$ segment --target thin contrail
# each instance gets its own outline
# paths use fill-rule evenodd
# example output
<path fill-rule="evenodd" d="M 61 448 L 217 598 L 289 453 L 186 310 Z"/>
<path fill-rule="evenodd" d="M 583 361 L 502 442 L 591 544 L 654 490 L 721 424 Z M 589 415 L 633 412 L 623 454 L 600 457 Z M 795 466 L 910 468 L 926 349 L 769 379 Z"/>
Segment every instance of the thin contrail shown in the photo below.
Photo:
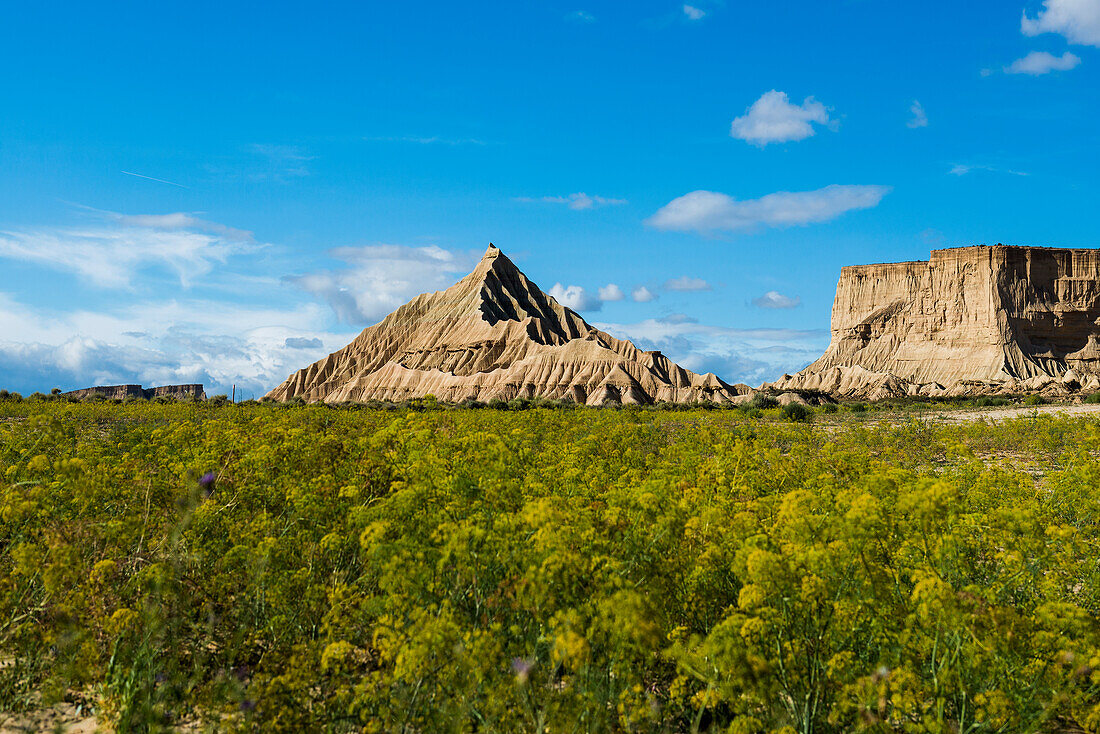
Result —
<path fill-rule="evenodd" d="M 121 172 L 124 174 L 150 180 L 175 186 L 180 188 L 189 189 L 189 187 L 184 185 L 169 181 L 133 172 L 122 170 Z"/>

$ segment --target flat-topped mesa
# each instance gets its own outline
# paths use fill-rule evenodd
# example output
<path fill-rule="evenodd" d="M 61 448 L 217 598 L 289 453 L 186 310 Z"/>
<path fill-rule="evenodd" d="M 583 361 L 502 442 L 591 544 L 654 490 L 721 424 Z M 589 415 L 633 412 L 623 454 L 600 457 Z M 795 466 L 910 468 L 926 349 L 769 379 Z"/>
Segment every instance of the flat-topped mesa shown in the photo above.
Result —
<path fill-rule="evenodd" d="M 1100 250 L 997 245 L 933 250 L 928 261 L 842 267 L 832 313 L 830 346 L 822 357 L 794 376 L 786 375 L 771 386 L 782 389 L 819 389 L 839 396 L 873 398 L 902 394 L 936 395 L 1001 392 L 1070 391 L 1081 387 L 1100 390 Z"/>
<path fill-rule="evenodd" d="M 96 397 L 108 399 L 124 399 L 128 398 L 151 399 L 162 397 L 184 400 L 191 399 L 206 400 L 203 384 L 170 385 L 147 388 L 132 384 L 130 385 L 98 386 L 75 390 L 63 393 L 64 396 L 80 399 L 86 399 Z"/>
<path fill-rule="evenodd" d="M 431 395 L 446 402 L 540 397 L 570 400 L 584 404 L 712 401 L 729 403 L 746 390 L 726 384 L 713 375 L 697 375 L 674 364 L 658 352 L 644 352 L 597 329 L 535 285 L 497 248 L 491 244 L 474 270 L 447 290 L 419 295 L 374 325 L 363 330 L 348 346 L 293 374 L 267 396 L 273 399 L 335 402 L 376 400 L 399 401 Z"/>

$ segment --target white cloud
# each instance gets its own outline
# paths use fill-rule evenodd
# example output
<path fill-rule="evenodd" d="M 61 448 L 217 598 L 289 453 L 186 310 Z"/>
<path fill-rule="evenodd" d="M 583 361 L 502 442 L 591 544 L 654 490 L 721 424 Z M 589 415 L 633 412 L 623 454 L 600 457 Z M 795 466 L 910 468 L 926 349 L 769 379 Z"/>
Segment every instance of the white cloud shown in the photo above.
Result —
<path fill-rule="evenodd" d="M 618 285 L 610 283 L 607 286 L 598 288 L 598 295 L 600 300 L 610 302 L 621 301 L 626 297 Z"/>
<path fill-rule="evenodd" d="M 574 285 L 564 286 L 560 283 L 556 283 L 547 293 L 561 304 L 575 311 L 599 311 L 602 307 L 602 300 L 593 296 L 580 286 Z"/>
<path fill-rule="evenodd" d="M 747 109 L 746 114 L 733 120 L 730 131 L 730 136 L 762 147 L 770 143 L 802 140 L 814 135 L 816 131 L 812 123 L 829 124 L 827 107 L 808 96 L 801 105 L 791 104 L 786 93 L 771 89 L 763 95 Z"/>
<path fill-rule="evenodd" d="M 107 288 L 129 288 L 137 273 L 151 267 L 165 267 L 175 271 L 181 284 L 187 288 L 192 281 L 209 273 L 216 264 L 225 263 L 230 256 L 255 250 L 250 233 L 181 213 L 158 215 L 124 215 L 108 212 L 96 212 L 108 222 L 87 227 L 0 231 L 0 257 L 28 262 L 58 270 L 73 272 L 97 286 Z"/>
<path fill-rule="evenodd" d="M 456 273 L 467 274 L 473 267 L 477 259 L 471 254 L 458 254 L 435 246 L 411 247 L 395 245 L 370 246 L 337 248 L 329 252 L 331 256 L 346 263 L 346 267 L 334 270 L 324 270 L 299 275 L 287 276 L 285 280 L 328 303 L 340 321 L 361 326 L 374 323 L 415 296 L 425 292 L 445 289 L 454 283 Z"/>
<path fill-rule="evenodd" d="M 928 127 L 928 120 L 927 115 L 922 105 L 918 100 L 914 100 L 910 107 L 911 118 L 907 123 L 907 127 L 914 129 Z"/>
<path fill-rule="evenodd" d="M 94 385 L 139 383 L 147 386 L 198 382 L 205 384 L 208 394 L 228 392 L 235 383 L 239 394 L 261 396 L 291 373 L 349 341 L 350 336 L 324 333 L 325 309 L 315 303 L 284 310 L 203 300 L 140 302 L 108 311 L 81 310 L 70 312 L 31 309 L 0 292 L 0 322 L 5 326 L 0 338 L 0 374 L 6 389 L 47 391 L 56 385 L 68 389 Z"/>
<path fill-rule="evenodd" d="M 1029 18 L 1025 9 L 1021 21 L 1021 30 L 1024 35 L 1033 36 L 1049 32 L 1060 34 L 1072 43 L 1100 47 L 1100 3 L 1095 0 L 1044 0 L 1044 7 L 1035 18 Z"/>
<path fill-rule="evenodd" d="M 563 196 L 545 196 L 536 198 L 530 197 L 516 197 L 516 201 L 529 203 L 534 202 L 565 204 L 572 210 L 586 210 L 599 207 L 620 205 L 628 203 L 625 199 L 609 198 L 596 195 L 589 195 L 583 192 L 578 192 Z"/>
<path fill-rule="evenodd" d="M 685 15 L 689 20 L 696 21 L 701 19 L 706 15 L 705 11 L 697 7 L 687 4 L 683 4 L 683 11 Z"/>
<path fill-rule="evenodd" d="M 284 340 L 284 347 L 295 349 L 315 349 L 323 347 L 323 343 L 321 339 L 317 338 L 297 337 L 289 337 Z"/>
<path fill-rule="evenodd" d="M 712 290 L 712 286 L 706 281 L 700 278 L 685 276 L 668 280 L 663 285 L 664 290 L 685 292 L 704 291 Z"/>
<path fill-rule="evenodd" d="M 641 303 L 651 302 L 657 299 L 658 295 L 644 286 L 639 286 L 633 290 L 631 294 L 633 301 Z"/>
<path fill-rule="evenodd" d="M 567 14 L 566 19 L 573 22 L 584 23 L 592 23 L 596 21 L 595 16 L 588 12 L 583 10 L 577 10 Z"/>
<path fill-rule="evenodd" d="M 761 227 L 779 227 L 803 225 L 832 220 L 849 211 L 875 207 L 892 187 L 873 185 L 833 185 L 820 189 L 803 192 L 776 192 L 757 199 L 739 201 L 725 194 L 701 190 L 688 193 L 671 201 L 646 220 L 646 225 L 665 230 L 710 232 L 721 231 L 743 231 Z"/>
<path fill-rule="evenodd" d="M 1078 56 L 1067 51 L 1060 58 L 1044 51 L 1034 51 L 1005 67 L 1004 72 L 1008 74 L 1025 74 L 1035 76 L 1044 75 L 1054 71 L 1064 71 L 1073 69 L 1080 64 L 1081 60 Z"/>
<path fill-rule="evenodd" d="M 690 370 L 698 372 L 713 372 L 728 382 L 742 382 L 755 386 L 786 373 L 793 373 L 819 357 L 829 343 L 829 330 L 757 329 L 737 329 L 701 324 L 681 313 L 658 319 L 650 319 L 631 324 L 597 323 L 597 327 L 617 337 L 629 339 L 642 349 L 658 349 L 675 362 Z"/>
<path fill-rule="evenodd" d="M 1019 176 L 1028 176 L 1029 173 L 1010 169 L 1005 169 L 993 166 L 978 164 L 954 164 L 949 171 L 949 175 L 963 176 L 968 174 L 973 171 L 981 171 Z"/>
<path fill-rule="evenodd" d="M 760 308 L 771 309 L 790 309 L 799 306 L 801 302 L 799 297 L 790 297 L 773 290 L 768 292 L 763 295 L 752 300 L 753 305 Z"/>

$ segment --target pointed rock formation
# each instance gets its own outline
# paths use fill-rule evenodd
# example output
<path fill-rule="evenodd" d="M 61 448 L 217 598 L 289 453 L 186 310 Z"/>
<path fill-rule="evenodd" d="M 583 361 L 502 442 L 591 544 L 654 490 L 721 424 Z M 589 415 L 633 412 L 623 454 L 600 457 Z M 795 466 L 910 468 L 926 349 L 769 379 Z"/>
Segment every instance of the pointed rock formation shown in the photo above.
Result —
<path fill-rule="evenodd" d="M 447 402 L 540 397 L 571 400 L 581 404 L 715 401 L 728 403 L 749 389 L 726 384 L 712 374 L 699 375 L 677 366 L 658 352 L 641 351 L 628 341 L 618 340 L 592 326 L 534 285 L 500 250 L 491 244 L 473 272 L 446 290 L 418 296 L 363 332 L 344 348 L 293 374 L 267 396 L 276 400 L 301 399 L 330 402 L 379 400 L 400 401 L 430 395 Z"/>
<path fill-rule="evenodd" d="M 777 389 L 816 389 L 839 396 L 872 399 L 900 395 L 952 395 L 1100 389 L 1100 250 L 1047 248 L 997 245 L 934 250 L 929 261 L 842 267 L 832 313 L 832 339 L 825 355 L 794 376 L 785 375 L 770 386 Z"/>

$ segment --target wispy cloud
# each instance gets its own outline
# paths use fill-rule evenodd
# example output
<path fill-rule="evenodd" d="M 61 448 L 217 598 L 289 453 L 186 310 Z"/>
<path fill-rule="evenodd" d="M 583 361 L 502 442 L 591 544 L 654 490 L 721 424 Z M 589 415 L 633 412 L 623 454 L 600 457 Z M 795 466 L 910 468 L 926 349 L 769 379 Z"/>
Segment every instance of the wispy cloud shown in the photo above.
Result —
<path fill-rule="evenodd" d="M 566 20 L 573 22 L 587 24 L 596 22 L 596 17 L 588 11 L 581 10 L 577 10 L 569 13 L 565 16 Z"/>
<path fill-rule="evenodd" d="M 646 220 L 646 224 L 657 229 L 683 231 L 693 230 L 705 233 L 722 231 L 741 232 L 763 227 L 780 227 L 804 225 L 829 221 L 847 212 L 875 207 L 892 190 L 890 186 L 868 185 L 834 185 L 820 189 L 803 192 L 776 192 L 757 199 L 737 200 L 723 193 L 707 191 L 695 191 L 674 199 Z"/>
<path fill-rule="evenodd" d="M 604 197 L 596 195 L 589 195 L 582 192 L 578 192 L 564 196 L 522 197 L 516 197 L 514 201 L 529 203 L 540 202 L 545 203 L 564 204 L 574 210 L 586 210 L 600 207 L 622 205 L 628 203 L 626 199 Z"/>
<path fill-rule="evenodd" d="M 1035 18 L 1030 18 L 1025 9 L 1021 21 L 1021 32 L 1027 36 L 1034 36 L 1045 33 L 1056 33 L 1062 35 L 1071 43 L 1100 47 L 1100 3 L 1095 0 L 1044 0 L 1043 7 Z"/>
<path fill-rule="evenodd" d="M 158 215 L 126 215 L 109 212 L 96 212 L 97 217 L 105 220 L 83 228 L 45 228 L 0 231 L 0 258 L 23 261 L 57 270 L 75 273 L 94 285 L 105 288 L 129 288 L 138 272 L 150 267 L 166 267 L 176 272 L 181 286 L 188 287 L 193 280 L 209 273 L 216 263 L 224 263 L 230 256 L 255 250 L 258 246 L 253 241 L 250 233 L 181 213 Z"/>
<path fill-rule="evenodd" d="M 311 171 L 307 164 L 316 158 L 298 146 L 256 143 L 248 146 L 247 150 L 258 160 L 258 165 L 251 165 L 247 177 L 255 181 L 270 181 L 280 183 L 285 183 L 292 179 L 302 178 L 310 175 Z"/>
<path fill-rule="evenodd" d="M 682 8 L 685 16 L 692 21 L 697 21 L 702 19 L 706 15 L 705 11 L 697 7 L 685 3 Z"/>
<path fill-rule="evenodd" d="M 791 104 L 786 93 L 774 90 L 765 93 L 749 107 L 744 115 L 733 119 L 730 130 L 730 136 L 760 147 L 779 142 L 798 141 L 815 135 L 814 123 L 827 126 L 830 122 L 827 108 L 812 97 L 807 97 L 801 105 Z"/>
<path fill-rule="evenodd" d="M 1019 176 L 1028 176 L 1029 173 L 1015 170 L 980 164 L 954 164 L 949 171 L 949 175 L 963 176 L 975 171 L 980 171 Z"/>
<path fill-rule="evenodd" d="M 666 291 L 689 292 L 708 291 L 712 290 L 712 286 L 705 280 L 700 278 L 687 276 L 666 280 L 663 286 Z"/>
<path fill-rule="evenodd" d="M 910 107 L 911 118 L 907 122 L 907 127 L 912 129 L 928 127 L 928 117 L 922 105 L 918 100 L 914 100 Z"/>
<path fill-rule="evenodd" d="M 752 304 L 758 308 L 771 309 L 790 309 L 799 306 L 801 302 L 799 297 L 790 297 L 773 290 L 768 292 L 763 295 L 753 299 Z"/>
<path fill-rule="evenodd" d="M 487 141 L 476 138 L 455 138 L 432 135 L 433 136 L 374 136 L 364 137 L 363 141 L 374 142 L 384 142 L 407 143 L 423 145 L 433 145 L 456 146 L 466 145 L 483 146 L 488 145 Z"/>
<path fill-rule="evenodd" d="M 1059 57 L 1044 51 L 1035 51 L 1015 61 L 1011 65 L 1004 67 L 1004 72 L 1008 74 L 1023 74 L 1035 76 L 1045 75 L 1054 71 L 1064 71 L 1071 70 L 1081 63 L 1081 59 L 1074 54 L 1067 51 Z"/>

